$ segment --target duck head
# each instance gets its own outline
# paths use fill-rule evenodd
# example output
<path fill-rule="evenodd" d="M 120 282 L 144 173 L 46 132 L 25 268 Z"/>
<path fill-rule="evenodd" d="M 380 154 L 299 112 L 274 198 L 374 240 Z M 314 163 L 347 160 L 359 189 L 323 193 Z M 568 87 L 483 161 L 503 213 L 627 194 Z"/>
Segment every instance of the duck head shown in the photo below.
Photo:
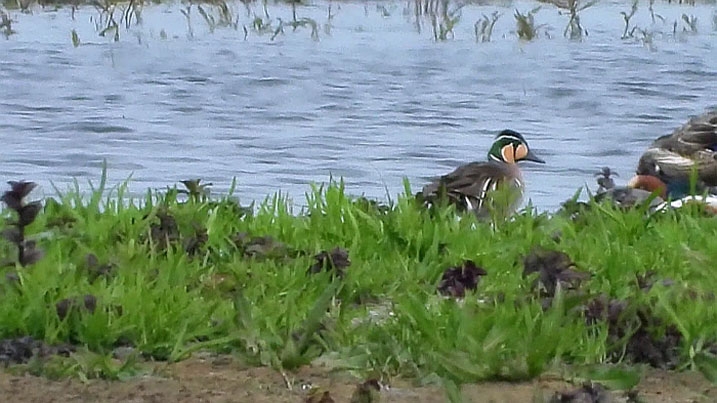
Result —
<path fill-rule="evenodd" d="M 512 164 L 523 160 L 541 163 L 546 162 L 534 154 L 521 134 L 512 130 L 502 130 L 496 137 L 489 152 L 488 157 L 489 161 L 494 161 Z"/>

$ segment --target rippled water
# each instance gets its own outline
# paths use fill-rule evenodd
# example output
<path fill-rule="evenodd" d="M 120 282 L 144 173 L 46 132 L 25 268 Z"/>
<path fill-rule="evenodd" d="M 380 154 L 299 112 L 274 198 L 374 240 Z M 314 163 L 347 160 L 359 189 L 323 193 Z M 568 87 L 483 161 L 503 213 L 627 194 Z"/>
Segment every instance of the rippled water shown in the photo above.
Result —
<path fill-rule="evenodd" d="M 666 19 L 653 24 L 643 3 L 631 23 L 652 31 L 652 45 L 641 39 L 621 40 L 627 2 L 599 4 L 582 12 L 581 21 L 590 34 L 581 42 L 569 41 L 561 35 L 568 18 L 546 4 L 536 16 L 536 22 L 549 24 L 551 37 L 527 43 L 516 40 L 514 10 L 528 11 L 539 3 L 523 2 L 465 6 L 453 39 L 437 43 L 427 19 L 418 31 L 412 2 L 333 3 L 331 26 L 327 27 L 328 3 L 319 2 L 297 8 L 297 16 L 316 19 L 319 40 L 313 40 L 309 28 L 290 29 L 271 40 L 271 33 L 259 34 L 251 27 L 253 17 L 241 3 L 231 4 L 238 18 L 238 29 L 219 27 L 212 33 L 195 8 L 191 14 L 191 35 L 180 5 L 145 7 L 141 24 L 121 29 L 119 43 L 96 35 L 96 10 L 81 8 L 72 21 L 70 8 L 51 11 L 36 9 L 32 15 L 11 12 L 17 34 L 0 40 L 0 134 L 3 145 L 0 178 L 36 180 L 51 194 L 50 180 L 63 189 L 73 178 L 98 180 L 103 159 L 108 161 L 110 182 L 118 183 L 132 175 L 131 189 L 140 192 L 148 187 L 159 188 L 194 176 L 213 182 L 215 191 L 226 190 L 235 175 L 241 200 L 260 199 L 281 189 L 301 204 L 310 183 L 327 181 L 330 175 L 344 178 L 351 193 L 383 198 L 402 192 L 402 177 L 408 177 L 416 191 L 432 176 L 448 172 L 460 163 L 484 158 L 495 133 L 506 126 L 523 132 L 534 150 L 547 161 L 547 165 L 524 165 L 529 197 L 539 209 L 554 209 L 587 181 L 593 188 L 593 173 L 604 164 L 618 170 L 623 181 L 633 172 L 640 154 L 656 136 L 668 133 L 693 115 L 717 104 L 717 36 L 712 25 L 716 5 L 681 6 L 658 1 L 654 11 Z M 490 43 L 476 43 L 473 23 L 496 10 L 501 12 Z M 683 13 L 698 17 L 698 34 L 673 34 L 673 24 Z M 291 7 L 269 4 L 268 11 L 275 24 L 292 19 Z M 74 28 L 83 44 L 74 49 L 70 33 Z M 250 9 L 261 17 L 263 13 L 260 3 Z"/>

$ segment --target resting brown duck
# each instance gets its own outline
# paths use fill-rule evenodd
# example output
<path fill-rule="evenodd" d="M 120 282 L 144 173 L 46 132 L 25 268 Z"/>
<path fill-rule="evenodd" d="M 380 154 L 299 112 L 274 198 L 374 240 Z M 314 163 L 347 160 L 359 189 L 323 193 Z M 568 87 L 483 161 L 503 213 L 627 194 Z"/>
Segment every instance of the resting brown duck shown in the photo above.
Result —
<path fill-rule="evenodd" d="M 672 133 L 656 139 L 640 158 L 636 172 L 637 176 L 653 176 L 661 180 L 667 186 L 667 196 L 673 199 L 682 198 L 690 192 L 690 178 L 695 168 L 697 176 L 697 190 L 701 192 L 717 185 L 717 107 L 691 119 Z M 645 179 L 636 178 L 635 181 L 644 181 Z"/>

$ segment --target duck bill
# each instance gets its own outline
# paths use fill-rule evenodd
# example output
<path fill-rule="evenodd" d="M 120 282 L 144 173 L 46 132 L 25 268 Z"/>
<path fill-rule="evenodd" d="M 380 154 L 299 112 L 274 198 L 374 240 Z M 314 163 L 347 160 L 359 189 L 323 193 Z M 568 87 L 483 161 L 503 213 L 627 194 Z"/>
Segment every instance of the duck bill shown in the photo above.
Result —
<path fill-rule="evenodd" d="M 525 158 L 523 159 L 525 160 L 543 164 L 546 162 L 545 161 L 533 153 L 532 150 L 529 150 Z"/>

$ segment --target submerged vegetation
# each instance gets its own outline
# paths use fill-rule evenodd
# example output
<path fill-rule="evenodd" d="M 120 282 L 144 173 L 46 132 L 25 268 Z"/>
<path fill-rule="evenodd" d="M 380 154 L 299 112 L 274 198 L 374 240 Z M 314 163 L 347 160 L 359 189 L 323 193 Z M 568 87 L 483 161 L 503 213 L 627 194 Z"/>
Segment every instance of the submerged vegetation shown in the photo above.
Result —
<path fill-rule="evenodd" d="M 564 36 L 574 40 L 579 40 L 588 35 L 588 31 L 581 25 L 579 13 L 588 8 L 596 4 L 598 0 L 581 1 L 579 0 L 541 0 L 541 2 L 545 2 L 554 5 L 559 9 L 568 12 L 569 18 L 563 33 Z"/>
<path fill-rule="evenodd" d="M 492 35 L 493 29 L 497 21 L 501 16 L 500 12 L 494 11 L 489 18 L 484 14 L 481 19 L 476 22 L 474 26 L 475 32 L 476 40 L 480 42 L 490 42 Z"/>
<path fill-rule="evenodd" d="M 321 5 L 327 9 L 326 19 L 318 16 L 306 7 L 307 3 L 287 0 L 267 1 L 248 1 L 203 0 L 176 3 L 186 22 L 187 37 L 193 38 L 198 23 L 211 34 L 220 29 L 234 30 L 246 40 L 250 35 L 265 36 L 272 41 L 288 32 L 308 32 L 310 39 L 319 40 L 321 35 L 330 36 L 337 16 L 344 2 L 329 0 Z M 39 8 L 71 7 L 73 20 L 79 7 L 93 7 L 97 14 L 90 19 L 98 35 L 118 42 L 126 31 L 143 24 L 143 9 L 160 1 L 106 0 L 89 2 L 77 1 L 31 1 L 4 0 L 0 9 L 0 30 L 6 38 L 17 33 L 11 13 L 15 9 L 27 14 Z M 473 1 L 461 2 L 454 0 L 407 0 L 409 1 L 379 3 L 372 6 L 381 18 L 400 13 L 410 20 L 418 32 L 429 31 L 434 41 L 446 41 L 456 38 L 457 28 L 466 18 L 462 12 L 470 6 L 490 7 L 487 3 Z M 622 32 L 614 31 L 624 39 L 633 39 L 652 48 L 655 36 L 675 37 L 698 32 L 700 20 L 717 27 L 717 13 L 700 18 L 687 12 L 669 20 L 655 11 L 656 0 L 649 0 L 644 8 L 650 16 L 651 24 L 641 26 L 633 23 L 633 18 L 641 9 L 639 0 L 633 0 L 629 11 L 620 11 L 624 24 Z M 583 40 L 589 32 L 583 21 L 582 15 L 601 2 L 597 0 L 536 0 L 540 4 L 557 9 L 558 14 L 568 16 L 562 35 L 572 40 Z M 542 37 L 550 38 L 547 32 L 554 28 L 537 16 L 540 7 L 533 7 L 527 11 L 521 11 L 527 4 L 497 3 L 494 7 L 514 7 L 514 36 L 505 31 L 501 33 L 503 37 L 513 36 L 528 41 Z M 496 26 L 503 12 L 496 10 L 471 21 L 476 42 L 490 42 Z M 695 1 L 682 2 L 660 1 L 658 5 L 672 7 L 695 6 Z M 84 44 L 74 28 L 71 33 L 72 44 L 76 47 Z M 158 34 L 161 39 L 169 39 L 163 28 Z M 288 19 L 284 12 L 288 6 L 292 12 Z M 364 5 L 367 16 L 371 7 Z M 135 36 L 141 41 L 141 35 L 135 32 Z M 312 16 L 303 16 L 308 11 Z"/>
<path fill-rule="evenodd" d="M 545 31 L 545 36 L 548 36 L 546 24 L 535 24 L 535 14 L 540 10 L 539 6 L 523 14 L 517 8 L 514 15 L 516 22 L 516 34 L 521 40 L 530 41 L 536 39 L 540 36 L 541 31 Z"/>
<path fill-rule="evenodd" d="M 42 201 L 24 202 L 34 184 L 18 181 L 5 193 L 4 280 L 0 286 L 0 358 L 15 369 L 54 377 L 72 375 L 121 379 L 142 370 L 143 360 L 179 361 L 199 351 L 236 356 L 248 365 L 269 366 L 286 373 L 317 360 L 332 368 L 349 370 L 384 383 L 397 376 L 450 385 L 493 379 L 524 380 L 569 366 L 574 373 L 602 373 L 606 378 L 619 376 L 621 388 L 631 389 L 640 378 L 639 365 L 676 370 L 698 369 L 712 380 L 717 369 L 717 313 L 713 308 L 716 283 L 712 263 L 717 257 L 713 244 L 717 220 L 696 208 L 650 214 L 643 207 L 624 211 L 607 204 L 572 202 L 555 214 L 538 214 L 529 209 L 496 226 L 476 221 L 473 215 L 457 216 L 453 208 L 423 208 L 411 195 L 410 188 L 388 205 L 346 195 L 341 182 L 313 188 L 302 211 L 293 212 L 291 201 L 277 194 L 257 206 L 242 206 L 234 196 L 211 196 L 208 185 L 194 179 L 164 192 L 149 192 L 142 198 L 128 197 L 125 184 L 108 191 L 104 178 L 87 198 L 76 189 Z"/>

